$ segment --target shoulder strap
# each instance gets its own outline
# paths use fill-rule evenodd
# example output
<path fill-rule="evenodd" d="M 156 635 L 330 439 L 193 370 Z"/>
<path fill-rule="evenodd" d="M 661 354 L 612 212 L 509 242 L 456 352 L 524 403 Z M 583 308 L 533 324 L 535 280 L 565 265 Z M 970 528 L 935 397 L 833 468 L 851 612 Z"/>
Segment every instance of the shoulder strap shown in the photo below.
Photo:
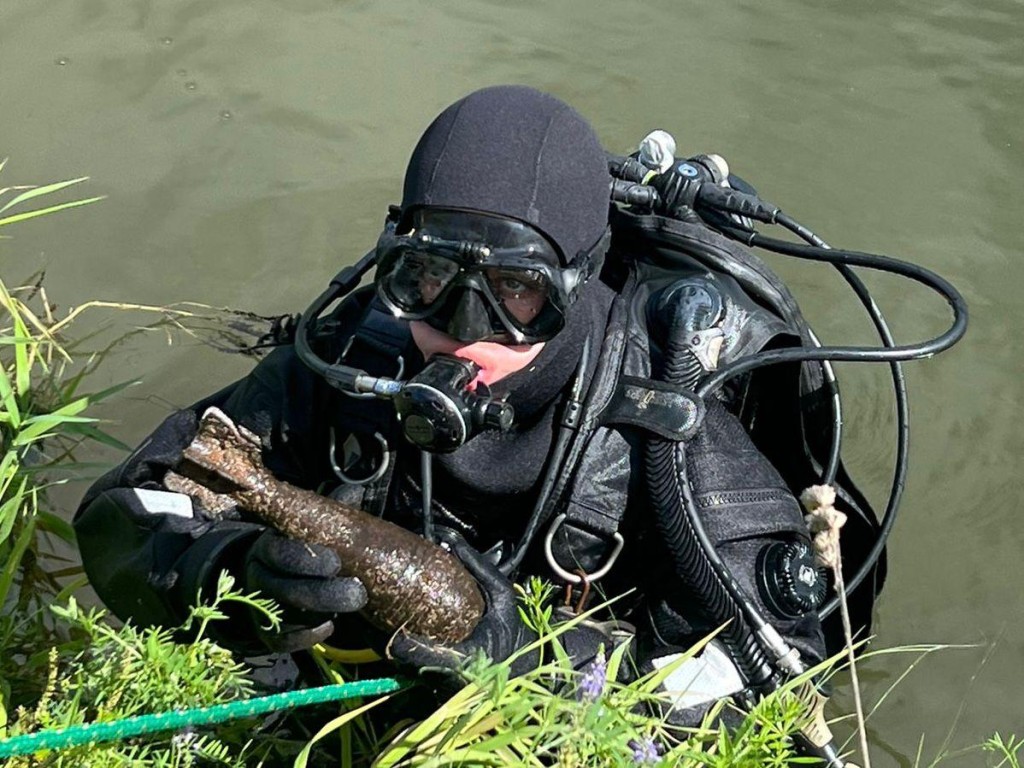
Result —
<path fill-rule="evenodd" d="M 619 526 L 625 513 L 626 487 L 629 479 L 628 452 L 617 445 L 615 454 L 623 457 L 628 466 L 606 466 L 609 453 L 601 444 L 609 439 L 622 440 L 621 436 L 611 430 L 602 429 L 602 415 L 615 394 L 627 344 L 628 314 L 635 283 L 635 275 L 631 273 L 612 304 L 601 349 L 590 376 L 577 430 L 571 442 L 558 480 L 552 492 L 543 524 L 550 525 L 545 543 L 555 566 L 570 572 L 578 568 L 589 574 L 600 571 L 615 554 Z M 591 503 L 599 495 L 606 503 Z"/>
<path fill-rule="evenodd" d="M 374 296 L 370 301 L 361 320 L 341 351 L 340 357 L 350 364 L 365 370 L 372 375 L 398 377 L 398 368 L 403 368 L 405 359 L 411 344 L 411 334 L 408 321 L 397 318 Z"/>

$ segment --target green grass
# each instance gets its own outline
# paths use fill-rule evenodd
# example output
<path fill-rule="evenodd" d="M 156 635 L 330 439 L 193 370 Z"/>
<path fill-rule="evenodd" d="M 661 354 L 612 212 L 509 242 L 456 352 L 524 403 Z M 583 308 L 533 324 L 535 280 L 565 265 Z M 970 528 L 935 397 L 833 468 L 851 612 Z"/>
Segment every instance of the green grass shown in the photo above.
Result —
<path fill-rule="evenodd" d="M 208 638 L 209 623 L 222 620 L 226 603 L 242 601 L 258 611 L 268 607 L 222 580 L 210 604 L 194 608 L 187 626 L 176 630 L 116 625 L 102 610 L 84 610 L 72 596 L 84 582 L 79 565 L 54 555 L 50 537 L 74 547 L 73 531 L 48 497 L 54 485 L 97 468 L 77 462 L 76 453 L 85 442 L 128 451 L 89 411 L 133 382 L 89 392 L 86 382 L 117 344 L 86 350 L 89 334 L 76 338 L 73 325 L 85 311 L 135 309 L 160 315 L 154 326 L 185 328 L 184 320 L 196 321 L 217 346 L 240 352 L 245 343 L 224 333 L 223 317 L 180 309 L 89 301 L 59 318 L 39 278 L 14 288 L 0 281 L 0 737 L 74 723 L 102 721 L 169 708 L 222 702 L 250 695 L 250 671 Z M 757 768 L 797 764 L 790 737 L 807 722 L 806 679 L 794 680 L 747 712 L 731 712 L 735 725 L 725 729 L 718 721 L 730 705 L 719 703 L 698 728 L 674 728 L 664 717 L 668 704 L 658 689 L 671 667 L 624 684 L 618 674 L 629 663 L 622 646 L 607 648 L 602 660 L 575 671 L 559 638 L 573 623 L 552 624 L 550 587 L 534 581 L 522 590 L 522 615 L 539 633 L 537 666 L 525 675 L 510 678 L 508 664 L 492 664 L 481 658 L 467 660 L 463 687 L 423 720 L 377 723 L 371 710 L 378 702 L 354 703 L 275 723 L 239 721 L 228 726 L 34 756 L 8 765 L 160 768 L 197 765 L 258 765 L 263 759 L 306 765 L 443 766 L 656 766 Z M 52 184 L 0 187 L 0 228 L 95 202 L 100 196 L 49 202 L 85 181 L 84 177 Z M 979 750 L 998 768 L 1019 768 L 1024 740 L 998 734 L 970 750 L 948 751 L 948 735 L 931 766 Z M 918 656 L 873 705 L 873 716 L 895 687 L 939 645 L 867 653 L 916 652 Z M 320 656 L 318 660 L 327 682 L 349 681 L 360 674 Z M 264 317 L 231 312 L 232 320 L 263 321 Z M 839 667 L 816 670 L 826 677 Z M 399 693 L 388 704 L 402 704 Z"/>
<path fill-rule="evenodd" d="M 236 590 L 232 578 L 223 573 L 209 603 L 199 601 L 180 630 L 152 627 L 140 629 L 129 623 L 116 628 L 101 609 L 84 609 L 71 597 L 66 605 L 51 607 L 70 639 L 49 650 L 45 687 L 31 707 L 18 707 L 5 733 L 13 736 L 85 723 L 109 722 L 142 714 L 224 703 L 250 696 L 254 692 L 248 668 L 206 635 L 210 623 L 227 619 L 225 609 L 229 603 L 243 604 L 265 615 L 271 627 L 279 624 L 279 613 L 268 602 Z M 256 753 L 251 738 L 258 724 L 247 721 L 240 721 L 206 734 L 189 732 L 69 748 L 60 752 L 12 758 L 5 764 L 11 768 L 28 768 L 39 764 L 40 759 L 56 768 L 132 766 L 136 768 L 158 768 L 193 765 L 196 761 L 238 767 L 248 765 Z M 180 633 L 189 633 L 190 642 L 175 642 Z"/>

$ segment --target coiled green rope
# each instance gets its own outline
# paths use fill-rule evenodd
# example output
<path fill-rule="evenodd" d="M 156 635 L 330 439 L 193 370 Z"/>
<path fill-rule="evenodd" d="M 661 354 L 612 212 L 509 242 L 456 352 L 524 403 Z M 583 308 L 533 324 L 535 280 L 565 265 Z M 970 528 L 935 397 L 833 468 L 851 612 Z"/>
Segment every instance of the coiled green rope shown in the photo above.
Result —
<path fill-rule="evenodd" d="M 206 725 L 263 714 L 282 709 L 367 696 L 375 696 L 398 690 L 402 685 L 394 678 L 380 678 L 304 689 L 210 706 L 136 716 L 108 722 L 76 725 L 12 737 L 0 740 L 0 758 L 29 754 L 46 749 L 59 749 L 120 739 L 167 730 L 175 730 L 191 726 Z"/>

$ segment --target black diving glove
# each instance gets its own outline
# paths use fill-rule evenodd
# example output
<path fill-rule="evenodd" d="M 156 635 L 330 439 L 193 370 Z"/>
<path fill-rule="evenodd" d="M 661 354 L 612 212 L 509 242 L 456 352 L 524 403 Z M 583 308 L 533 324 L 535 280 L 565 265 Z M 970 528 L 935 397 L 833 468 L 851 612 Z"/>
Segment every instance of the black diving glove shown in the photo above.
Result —
<path fill-rule="evenodd" d="M 271 651 L 290 652 L 307 649 L 327 639 L 335 632 L 334 620 L 337 615 L 359 611 L 366 604 L 367 596 L 364 586 L 356 577 L 338 577 L 341 564 L 337 554 L 326 547 L 307 544 L 284 536 L 272 530 L 267 530 L 259 536 L 247 553 L 245 563 L 246 585 L 280 604 L 284 614 L 280 631 L 260 631 L 260 639 Z"/>
<path fill-rule="evenodd" d="M 457 533 L 447 529 L 440 529 L 437 536 L 460 560 L 477 581 L 483 594 L 486 606 L 484 616 L 467 640 L 448 646 L 437 644 L 421 636 L 399 631 L 390 642 L 388 653 L 398 664 L 417 672 L 425 670 L 442 673 L 448 678 L 456 676 L 464 662 L 480 652 L 496 662 L 504 661 L 521 647 L 534 640 L 536 636 L 523 622 L 518 612 L 516 596 L 511 582 Z M 532 654 L 527 654 L 516 659 L 513 665 L 513 675 L 523 673 L 530 667 Z"/>

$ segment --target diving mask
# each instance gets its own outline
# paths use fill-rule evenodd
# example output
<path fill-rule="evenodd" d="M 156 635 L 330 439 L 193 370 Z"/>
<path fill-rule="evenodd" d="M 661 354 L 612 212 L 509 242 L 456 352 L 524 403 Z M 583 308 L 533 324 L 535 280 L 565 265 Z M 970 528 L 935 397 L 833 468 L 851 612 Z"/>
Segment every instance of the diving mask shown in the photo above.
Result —
<path fill-rule="evenodd" d="M 376 282 L 378 296 L 399 318 L 424 321 L 462 341 L 490 340 L 501 343 L 530 344 L 550 339 L 564 327 L 565 315 L 583 275 L 579 267 L 562 267 L 563 259 L 555 246 L 529 225 L 506 218 L 467 211 L 422 209 L 413 212 L 401 235 L 386 229 L 378 242 Z"/>

